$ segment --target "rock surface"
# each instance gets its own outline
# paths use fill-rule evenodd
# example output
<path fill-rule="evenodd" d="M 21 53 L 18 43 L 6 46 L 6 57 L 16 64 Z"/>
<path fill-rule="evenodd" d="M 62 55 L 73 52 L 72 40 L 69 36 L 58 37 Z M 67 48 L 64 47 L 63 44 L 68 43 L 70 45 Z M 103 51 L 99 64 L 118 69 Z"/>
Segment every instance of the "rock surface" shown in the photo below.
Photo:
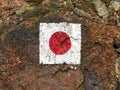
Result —
<path fill-rule="evenodd" d="M 105 6 L 107 11 L 102 10 L 107 16 L 106 20 L 104 20 L 103 15 L 99 13 L 100 8 L 96 10 L 96 6 L 88 0 L 79 0 L 81 1 L 73 0 L 65 0 L 67 1 L 61 0 L 44 0 L 46 1 L 38 0 L 13 0 L 11 1 L 5 0 L 0 2 L 0 16 L 2 21 L 2 25 L 0 25 L 0 89 L 3 90 L 119 90 L 120 78 L 120 71 L 119 67 L 120 63 L 120 46 L 119 33 L 120 29 L 118 25 L 119 23 L 119 9 L 117 13 L 116 10 L 111 10 L 110 4 L 110 0 L 104 1 L 106 0 L 100 0 Z M 42 22 L 64 22 L 62 21 L 77 23 L 82 23 L 82 37 L 81 64 L 80 66 L 60 65 L 38 65 L 39 59 L 39 23 Z M 78 11 L 83 11 L 79 14 L 75 9 L 77 8 Z M 24 9 L 23 6 L 26 3 L 27 6 Z M 114 6 L 115 9 L 119 6 Z M 72 4 L 74 6 L 68 6 Z M 110 12 L 107 15 L 106 12 Z"/>

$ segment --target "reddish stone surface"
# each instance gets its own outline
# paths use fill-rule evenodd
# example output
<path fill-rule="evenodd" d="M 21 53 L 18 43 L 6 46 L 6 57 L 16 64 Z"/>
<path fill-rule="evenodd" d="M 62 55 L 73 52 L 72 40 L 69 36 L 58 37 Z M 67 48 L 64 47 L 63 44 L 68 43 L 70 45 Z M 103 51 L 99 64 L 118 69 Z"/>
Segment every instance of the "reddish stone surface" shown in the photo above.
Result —
<path fill-rule="evenodd" d="M 117 57 L 116 53 L 114 51 L 113 45 L 114 41 L 113 43 L 114 38 L 118 35 L 118 31 L 116 27 L 114 26 L 103 26 L 93 25 L 93 27 L 92 25 L 90 29 L 89 27 L 89 37 L 88 39 L 84 38 L 86 39 L 82 42 L 83 44 L 82 49 L 83 47 L 83 52 L 87 52 L 86 54 L 82 54 L 82 58 L 84 58 L 84 60 L 82 61 L 85 65 L 85 68 L 95 73 L 96 75 L 97 73 L 97 76 L 101 78 L 100 81 L 104 83 L 104 85 L 100 87 L 106 87 L 102 90 L 104 90 L 104 89 L 109 87 L 109 89 L 107 90 L 115 90 L 117 83 L 115 76 L 114 76 L 116 72 L 115 71 L 115 61 Z M 95 89 L 90 89 L 93 90 Z M 97 89 L 100 90 L 102 89 Z"/>
<path fill-rule="evenodd" d="M 66 65 L 60 66 L 41 66 L 31 65 L 26 67 L 28 68 L 27 70 L 23 70 L 21 71 L 17 74 L 17 78 L 14 81 L 10 82 L 9 81 L 9 86 L 13 87 L 11 88 L 17 90 L 22 90 L 26 88 L 30 90 L 34 90 L 32 89 L 39 90 L 52 90 L 50 89 L 55 90 L 53 89 L 61 90 L 65 89 L 66 90 L 72 90 L 77 89 L 83 80 L 83 76 L 81 71 L 80 68 L 75 69 L 71 69 L 70 67 Z"/>
<path fill-rule="evenodd" d="M 55 8 L 49 9 L 47 7 L 42 9 L 37 7 L 32 11 L 32 10 L 25 12 L 21 15 L 15 15 L 15 8 L 21 9 L 19 8 L 23 5 L 21 1 L 12 0 L 9 7 L 7 7 L 7 0 L 4 1 L 6 2 L 0 1 L 0 17 L 2 17 L 3 24 L 0 28 L 0 89 L 3 90 L 85 90 L 83 89 L 90 90 L 119 90 L 119 83 L 120 79 L 116 77 L 116 72 L 115 65 L 116 59 L 120 56 L 116 52 L 116 50 L 119 50 L 120 41 L 118 37 L 117 38 L 118 32 L 118 28 L 116 24 L 116 19 L 114 15 L 109 18 L 110 23 L 106 24 L 102 24 L 86 19 L 83 17 L 76 16 L 70 8 L 65 8 L 65 10 L 63 5 L 62 8 L 56 7 L 56 4 L 54 4 Z M 38 38 L 39 34 L 39 21 L 50 22 L 61 22 L 65 21 L 69 22 L 82 23 L 82 39 L 81 62 L 81 66 L 76 66 L 71 67 L 70 65 L 47 65 L 43 66 L 38 64 L 39 59 L 38 55 L 39 51 L 39 42 Z M 79 5 L 76 1 L 75 5 L 90 13 L 94 18 L 100 20 L 97 15 L 98 15 L 94 10 L 93 4 L 87 1 L 81 0 Z M 32 4 L 36 5 L 36 1 Z M 29 2 L 30 0 L 26 0 Z M 30 5 L 32 5 L 31 3 L 30 1 Z M 20 4 L 15 4 L 18 3 Z"/>

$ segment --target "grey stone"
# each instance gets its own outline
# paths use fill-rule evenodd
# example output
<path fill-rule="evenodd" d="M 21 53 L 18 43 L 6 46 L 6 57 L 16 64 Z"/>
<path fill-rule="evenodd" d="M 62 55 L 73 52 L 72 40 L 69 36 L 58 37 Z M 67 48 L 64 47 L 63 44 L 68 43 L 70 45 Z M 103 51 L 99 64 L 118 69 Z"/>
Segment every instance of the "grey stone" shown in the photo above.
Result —
<path fill-rule="evenodd" d="M 97 10 L 99 16 L 104 17 L 102 18 L 107 18 L 109 13 L 107 7 L 105 6 L 105 2 L 104 4 L 101 0 L 93 0 L 93 4 L 95 5 L 95 9 Z"/>
<path fill-rule="evenodd" d="M 110 3 L 109 8 L 114 9 L 116 11 L 118 11 L 120 7 L 120 1 L 118 0 L 112 0 Z"/>

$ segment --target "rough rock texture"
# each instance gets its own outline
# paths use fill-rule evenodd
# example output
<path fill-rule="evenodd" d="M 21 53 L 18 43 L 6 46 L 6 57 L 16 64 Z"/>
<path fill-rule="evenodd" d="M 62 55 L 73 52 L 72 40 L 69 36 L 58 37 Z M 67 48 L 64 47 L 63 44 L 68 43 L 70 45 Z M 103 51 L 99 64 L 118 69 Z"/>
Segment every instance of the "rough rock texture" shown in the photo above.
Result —
<path fill-rule="evenodd" d="M 113 45 L 112 42 L 113 44 L 113 39 L 111 38 L 113 38 L 117 35 L 118 31 L 117 33 L 117 28 L 113 26 L 101 26 L 103 27 L 95 25 L 95 28 L 93 25 L 93 27 L 89 29 L 89 33 L 90 33 L 88 41 L 83 42 L 83 51 L 84 53 L 86 49 L 87 55 L 83 54 L 83 62 L 85 65 L 86 70 L 90 71 L 89 70 L 89 69 L 96 74 L 101 77 L 98 82 L 99 82 L 98 85 L 101 84 L 102 81 L 104 84 L 102 87 L 104 86 L 105 88 L 103 89 L 97 89 L 100 90 L 104 90 L 107 87 L 109 87 L 109 90 L 115 90 L 116 85 L 117 85 L 115 76 L 114 76 L 116 72 L 115 71 L 115 66 L 116 54 L 114 53 L 114 49 L 112 45 Z M 93 90 L 98 90 L 96 89 L 90 89 Z M 85 49 L 86 44 L 87 46 Z M 111 78 L 111 83 L 110 81 Z M 88 50 L 89 48 L 89 52 Z M 93 83 L 95 83 L 94 81 Z"/>
<path fill-rule="evenodd" d="M 104 18 L 99 10 L 100 8 L 94 5 L 98 3 L 93 4 L 92 0 L 51 0 L 11 0 L 13 1 L 5 0 L 0 0 L 0 90 L 120 90 L 120 49 L 120 32 L 119 34 L 120 29 L 119 25 L 120 25 L 119 19 L 120 13 L 120 8 L 118 11 L 119 4 L 119 0 L 116 0 L 116 2 L 110 0 L 99 0 L 99 3 L 104 3 L 104 6 L 107 11 L 107 17 Z M 39 59 L 38 55 L 39 51 L 38 46 L 39 48 L 39 23 L 42 22 L 64 22 L 62 21 L 77 23 L 82 23 L 82 39 L 81 62 L 82 62 L 80 66 L 60 65 L 39 65 L 38 63 Z M 111 2 L 114 2 L 117 6 L 111 4 Z M 102 13 L 106 13 L 106 10 L 102 12 Z"/>

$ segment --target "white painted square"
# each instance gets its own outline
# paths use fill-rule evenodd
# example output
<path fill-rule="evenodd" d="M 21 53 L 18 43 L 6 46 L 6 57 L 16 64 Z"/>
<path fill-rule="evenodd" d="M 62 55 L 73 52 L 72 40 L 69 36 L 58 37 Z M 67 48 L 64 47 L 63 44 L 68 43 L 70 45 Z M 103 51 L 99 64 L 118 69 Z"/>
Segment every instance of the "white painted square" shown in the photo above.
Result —
<path fill-rule="evenodd" d="M 40 64 L 63 64 L 63 63 L 76 65 L 80 64 L 81 54 L 81 24 L 69 23 L 64 22 L 62 23 L 40 23 L 40 27 L 39 28 L 40 32 L 39 35 L 39 61 Z M 55 32 L 59 32 L 58 31 L 64 32 L 68 34 L 70 38 L 71 43 L 71 47 L 65 54 L 59 55 L 54 54 L 50 49 L 49 45 L 49 41 L 51 37 L 51 34 L 52 36 Z"/>

